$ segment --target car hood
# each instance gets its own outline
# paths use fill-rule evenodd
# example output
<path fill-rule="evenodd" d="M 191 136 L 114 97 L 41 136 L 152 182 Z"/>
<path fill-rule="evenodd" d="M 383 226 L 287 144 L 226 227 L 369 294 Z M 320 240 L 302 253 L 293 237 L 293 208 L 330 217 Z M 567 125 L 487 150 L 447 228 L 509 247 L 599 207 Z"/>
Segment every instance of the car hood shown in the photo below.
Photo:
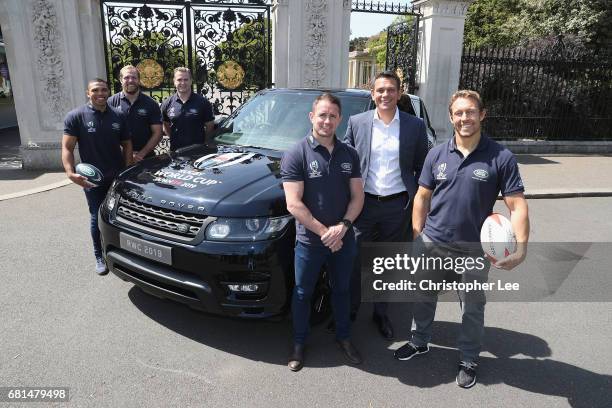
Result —
<path fill-rule="evenodd" d="M 172 153 L 145 160 L 123 172 L 118 179 L 117 190 L 123 198 L 163 208 L 189 213 L 223 217 L 278 216 L 288 214 L 280 174 L 280 166 L 281 152 L 253 147 L 220 145 L 215 147 L 200 146 L 184 150 L 179 153 Z"/>

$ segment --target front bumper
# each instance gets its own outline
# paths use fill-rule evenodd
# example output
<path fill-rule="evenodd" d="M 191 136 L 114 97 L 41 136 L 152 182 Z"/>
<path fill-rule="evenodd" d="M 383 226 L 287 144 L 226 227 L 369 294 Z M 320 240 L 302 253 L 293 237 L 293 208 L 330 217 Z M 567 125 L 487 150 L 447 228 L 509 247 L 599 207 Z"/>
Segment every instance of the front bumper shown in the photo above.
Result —
<path fill-rule="evenodd" d="M 131 282 L 152 295 L 176 301 L 206 312 L 220 315 L 250 318 L 263 318 L 283 313 L 287 308 L 293 281 L 293 251 L 294 235 L 291 229 L 275 240 L 244 243 L 203 241 L 195 246 L 175 242 L 135 230 L 128 230 L 111 222 L 108 215 L 100 210 L 99 221 L 103 250 L 109 270 L 121 279 Z M 148 259 L 122 248 L 120 242 L 120 232 L 146 241 L 171 248 L 172 265 L 168 265 Z M 259 288 L 255 293 L 240 293 L 231 291 L 228 286 L 237 284 L 257 284 Z"/>

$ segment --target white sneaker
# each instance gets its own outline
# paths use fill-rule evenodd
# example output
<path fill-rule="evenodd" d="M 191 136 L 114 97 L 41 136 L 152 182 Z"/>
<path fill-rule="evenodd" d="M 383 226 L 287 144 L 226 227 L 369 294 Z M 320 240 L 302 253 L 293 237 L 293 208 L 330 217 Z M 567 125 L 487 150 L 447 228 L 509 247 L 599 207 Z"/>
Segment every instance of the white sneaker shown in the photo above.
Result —
<path fill-rule="evenodd" d="M 96 258 L 96 265 L 95 269 L 97 274 L 101 276 L 105 275 L 108 273 L 108 269 L 105 262 L 103 258 L 99 257 L 101 258 Z"/>

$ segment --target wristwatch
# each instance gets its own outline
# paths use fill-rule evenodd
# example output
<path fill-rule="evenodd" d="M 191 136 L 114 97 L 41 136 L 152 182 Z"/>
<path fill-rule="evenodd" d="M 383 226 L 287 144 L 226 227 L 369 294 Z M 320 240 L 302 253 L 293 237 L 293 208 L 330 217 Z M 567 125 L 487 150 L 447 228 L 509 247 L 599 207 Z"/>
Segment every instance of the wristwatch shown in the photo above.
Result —
<path fill-rule="evenodd" d="M 350 220 L 346 219 L 342 219 L 340 223 L 341 223 L 349 229 L 352 227 L 352 222 Z"/>

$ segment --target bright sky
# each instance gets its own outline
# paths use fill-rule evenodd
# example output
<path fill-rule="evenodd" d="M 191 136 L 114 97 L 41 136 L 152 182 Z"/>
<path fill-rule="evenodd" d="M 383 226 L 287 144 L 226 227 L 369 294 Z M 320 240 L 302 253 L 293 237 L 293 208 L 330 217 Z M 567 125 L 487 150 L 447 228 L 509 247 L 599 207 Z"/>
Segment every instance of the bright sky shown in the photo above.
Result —
<path fill-rule="evenodd" d="M 368 37 L 377 33 L 388 27 L 397 16 L 395 15 L 370 13 L 352 12 L 351 15 L 351 34 L 350 38 L 352 39 L 356 37 Z M 410 4 L 411 0 L 392 0 L 388 3 L 393 3 Z"/>

